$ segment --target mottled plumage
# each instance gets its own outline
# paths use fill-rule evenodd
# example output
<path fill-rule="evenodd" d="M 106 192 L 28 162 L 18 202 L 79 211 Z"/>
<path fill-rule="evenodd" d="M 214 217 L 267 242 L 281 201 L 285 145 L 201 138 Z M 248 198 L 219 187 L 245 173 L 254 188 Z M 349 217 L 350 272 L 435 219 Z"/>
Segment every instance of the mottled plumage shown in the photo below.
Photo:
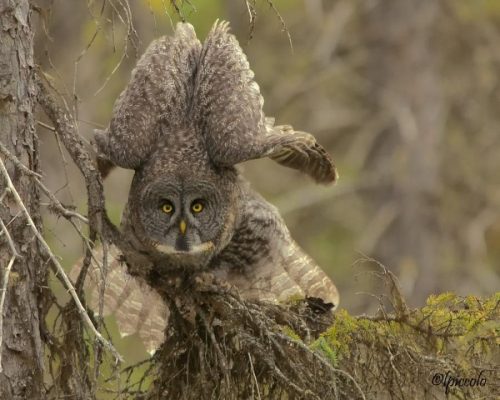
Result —
<path fill-rule="evenodd" d="M 252 159 L 268 157 L 283 165 L 303 171 L 319 182 L 326 183 L 336 180 L 336 171 L 329 155 L 310 134 L 295 131 L 289 126 L 274 126 L 274 119 L 265 117 L 262 110 L 263 100 L 247 61 L 235 37 L 228 33 L 228 23 L 215 23 L 203 45 L 196 37 L 193 27 L 186 23 L 178 23 L 174 36 L 159 38 L 151 44 L 133 71 L 130 82 L 116 102 L 109 128 L 95 135 L 99 158 L 121 167 L 136 170 L 122 221 L 122 229 L 133 250 L 124 255 L 129 271 L 134 277 L 127 276 L 115 249 L 111 250 L 115 257 L 110 266 L 109 283 L 105 293 L 105 313 L 116 312 L 121 331 L 126 335 L 138 331 L 150 351 L 160 343 L 168 312 L 160 297 L 144 285 L 141 278 L 152 272 L 161 274 L 176 269 L 207 270 L 232 284 L 246 298 L 277 302 L 299 297 L 320 298 L 335 308 L 338 304 L 338 292 L 330 279 L 294 242 L 277 210 L 251 189 L 235 167 L 238 163 Z M 99 274 L 95 265 L 88 280 L 94 288 Z"/>

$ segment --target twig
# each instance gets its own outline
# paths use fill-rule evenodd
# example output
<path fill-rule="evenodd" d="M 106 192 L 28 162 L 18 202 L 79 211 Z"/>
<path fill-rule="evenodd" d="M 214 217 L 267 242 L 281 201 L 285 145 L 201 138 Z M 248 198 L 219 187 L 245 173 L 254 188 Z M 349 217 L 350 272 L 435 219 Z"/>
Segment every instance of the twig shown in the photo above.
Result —
<path fill-rule="evenodd" d="M 252 39 L 255 26 L 256 18 L 257 15 L 256 10 L 255 0 L 251 0 L 251 4 L 248 0 L 245 0 L 245 2 L 249 16 L 249 33 L 248 42 Z"/>
<path fill-rule="evenodd" d="M 37 120 L 36 123 L 46 129 L 51 130 L 49 131 L 55 132 L 55 128 L 49 125 Z"/>
<path fill-rule="evenodd" d="M 5 271 L 3 281 L 0 298 L 0 374 L 2 371 L 2 355 L 3 333 L 3 310 L 7 289 L 10 274 L 11 270 L 13 264 L 16 259 L 16 255 L 13 255 L 10 260 Z"/>
<path fill-rule="evenodd" d="M 11 270 L 14 263 L 16 259 L 20 256 L 11 237 L 9 232 L 2 219 L 0 219 L 0 225 L 2 229 L 2 233 L 5 234 L 8 243 L 11 250 L 12 254 L 4 274 L 3 278 L 1 291 L 0 298 L 0 374 L 2 371 L 2 356 L 3 334 L 3 314 L 4 306 L 8 285 Z M 9 192 L 11 190 L 8 188 Z"/>
<path fill-rule="evenodd" d="M 0 219 L 0 224 L 2 231 L 5 235 L 12 253 L 12 255 L 10 259 L 4 274 L 2 284 L 0 299 L 0 374 L 2 371 L 2 355 L 3 333 L 3 314 L 4 306 L 8 285 L 11 270 L 14 263 L 16 259 L 21 257 L 17 251 L 17 250 L 10 234 L 2 219 Z"/>
<path fill-rule="evenodd" d="M 228 370 L 229 372 L 228 362 L 221 350 L 219 344 L 211 327 L 205 315 L 205 314 L 201 308 L 198 308 L 198 313 L 201 317 L 203 323 L 211 341 L 216 352 L 223 369 L 225 381 L 228 388 L 230 387 L 230 380 Z"/>
<path fill-rule="evenodd" d="M 259 386 L 258 382 L 254 369 L 252 359 L 250 353 L 247 353 L 249 360 L 251 371 L 253 377 L 255 381 L 255 383 L 257 390 L 257 396 L 259 400 L 261 400 L 261 398 Z"/>
<path fill-rule="evenodd" d="M 123 361 L 122 356 L 117 351 L 112 344 L 105 339 L 96 329 L 81 302 L 70 280 L 66 274 L 63 268 L 40 233 L 32 219 L 21 198 L 11 180 L 7 170 L 2 160 L 0 158 L 0 169 L 5 178 L 7 185 L 24 213 L 26 217 L 28 224 L 33 231 L 36 237 L 48 255 L 56 269 L 58 274 L 62 277 L 67 289 L 71 295 L 82 318 L 88 327 L 102 345 L 112 353 L 116 360 Z"/>
<path fill-rule="evenodd" d="M 111 6 L 116 13 L 123 24 L 127 29 L 127 33 L 123 43 L 122 54 L 119 60 L 111 72 L 106 78 L 104 82 L 94 94 L 93 96 L 97 96 L 107 85 L 110 80 L 121 66 L 128 54 L 128 46 L 129 40 L 135 48 L 136 47 L 133 40 L 133 37 L 138 35 L 133 25 L 132 13 L 130 9 L 130 6 L 127 1 L 121 2 L 123 1 L 119 0 L 120 5 L 125 14 L 125 21 L 121 15 L 121 14 L 116 6 L 112 0 L 110 3 Z"/>
<path fill-rule="evenodd" d="M 281 14 L 274 4 L 272 0 L 266 0 L 268 4 L 278 18 L 281 24 L 283 32 L 285 32 L 287 36 L 292 55 L 294 52 L 293 43 L 291 35 L 289 30 Z"/>
<path fill-rule="evenodd" d="M 351 380 L 361 396 L 363 400 L 366 400 L 365 394 L 361 388 L 356 380 L 347 372 L 343 370 L 334 367 L 327 361 L 316 352 L 308 348 L 305 344 L 301 342 L 288 337 L 288 336 L 278 333 L 274 333 L 272 334 L 287 342 L 292 343 L 305 351 L 305 352 L 310 354 L 324 366 L 334 374 L 338 374 L 342 375 Z"/>
<path fill-rule="evenodd" d="M 351 195 L 360 191 L 383 186 L 386 182 L 382 182 L 374 176 L 367 176 L 367 178 L 357 182 L 344 182 L 343 186 L 338 186 L 333 190 L 322 188 L 313 188 L 309 186 L 303 189 L 299 189 L 284 196 L 276 201 L 278 209 L 280 210 L 281 214 L 289 214 L 318 204 L 326 201 L 330 201 L 334 198 Z"/>
<path fill-rule="evenodd" d="M 21 257 L 19 253 L 18 253 L 12 238 L 5 225 L 2 219 L 0 219 L 0 227 L 2 228 L 2 232 L 6 235 L 7 240 L 13 256 L 17 257 Z"/>
<path fill-rule="evenodd" d="M 388 202 L 375 213 L 374 217 L 369 220 L 359 240 L 359 247 L 363 252 L 368 254 L 372 253 L 375 248 L 379 244 L 380 240 L 392 224 L 396 219 L 400 213 L 400 208 L 396 201 Z"/>
<path fill-rule="evenodd" d="M 185 23 L 185 18 L 180 8 L 177 4 L 177 0 L 170 0 L 170 2 L 174 9 L 177 14 L 183 23 L 184 21 Z"/>
<path fill-rule="evenodd" d="M 65 207 L 62 204 L 55 196 L 38 178 L 42 177 L 41 175 L 31 170 L 23 164 L 22 164 L 18 158 L 11 153 L 9 151 L 1 142 L 0 144 L 0 152 L 7 158 L 22 172 L 29 176 L 33 177 L 35 182 L 40 188 L 43 192 L 52 202 L 53 209 L 57 211 L 61 215 L 69 219 L 74 217 L 87 224 L 88 224 L 88 219 L 80 214 L 74 211 L 69 210 Z"/>
<path fill-rule="evenodd" d="M 156 14 L 151 3 L 151 0 L 148 0 L 148 5 L 151 15 L 153 19 L 153 27 L 154 37 L 158 37 L 159 36 L 158 29 L 158 25 L 156 17 Z"/>
<path fill-rule="evenodd" d="M 40 178 L 43 177 L 39 174 L 33 171 L 20 162 L 19 159 L 12 154 L 3 143 L 0 142 L 0 152 L 8 159 L 19 169 L 24 173 L 27 175 L 36 177 Z"/>
<path fill-rule="evenodd" d="M 294 390 L 298 394 L 304 398 L 310 397 L 314 397 L 315 399 L 320 400 L 320 398 L 315 394 L 308 389 L 304 389 L 300 387 L 287 377 L 281 370 L 281 369 L 272 362 L 264 357 L 264 361 L 268 366 L 272 372 L 272 374 L 286 386 Z"/>
<path fill-rule="evenodd" d="M 106 127 L 105 125 L 92 121 L 80 118 L 77 121 L 94 127 L 100 129 L 105 129 Z"/>
<path fill-rule="evenodd" d="M 48 90 L 42 82 L 43 75 L 39 75 L 37 81 L 39 92 L 38 100 L 47 115 L 53 122 L 57 133 L 74 162 L 84 177 L 87 191 L 88 211 L 89 226 L 94 227 L 103 239 L 110 241 L 118 247 L 122 251 L 126 250 L 127 243 L 122 237 L 119 231 L 109 220 L 105 211 L 104 192 L 101 175 L 97 169 L 95 164 L 86 149 L 82 139 L 77 133 L 74 121 L 68 113 L 63 110 L 52 97 Z"/>

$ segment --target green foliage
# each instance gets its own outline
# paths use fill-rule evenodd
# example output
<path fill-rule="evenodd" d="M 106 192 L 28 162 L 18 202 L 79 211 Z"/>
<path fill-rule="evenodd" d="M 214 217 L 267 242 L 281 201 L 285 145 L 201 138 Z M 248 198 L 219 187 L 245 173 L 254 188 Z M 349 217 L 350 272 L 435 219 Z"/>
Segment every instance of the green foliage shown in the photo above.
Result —
<path fill-rule="evenodd" d="M 302 341 L 301 337 L 290 327 L 285 325 L 283 326 L 282 327 L 283 333 L 292 339 L 297 341 L 300 342 Z"/>
<path fill-rule="evenodd" d="M 334 339 L 330 342 L 326 340 L 324 336 L 321 336 L 310 346 L 312 350 L 321 352 L 329 361 L 335 368 L 338 364 L 339 359 L 338 354 L 338 350 L 337 346 L 340 347 L 340 343 Z M 336 348 L 332 345 L 335 340 Z"/>
<path fill-rule="evenodd" d="M 352 341 L 352 333 L 360 328 L 357 320 L 351 316 L 344 310 L 340 310 L 335 319 L 333 324 L 317 341 L 323 350 L 326 347 L 330 348 L 337 358 L 341 359 L 349 355 L 349 346 Z M 316 341 L 312 347 L 316 348 Z"/>
<path fill-rule="evenodd" d="M 495 392 L 498 379 L 498 361 L 500 357 L 500 292 L 483 299 L 473 296 L 461 297 L 449 292 L 430 296 L 424 308 L 411 310 L 400 316 L 382 313 L 376 317 L 353 317 L 344 310 L 338 312 L 331 327 L 309 347 L 321 354 L 334 366 L 360 378 L 358 382 L 367 392 L 388 394 L 397 387 L 405 386 L 403 397 L 396 396 L 393 398 L 409 398 L 423 388 L 433 389 L 438 393 L 447 390 L 456 398 L 484 395 L 488 399 Z M 465 378 L 475 378 L 482 370 L 487 383 L 482 387 L 452 386 L 444 387 L 429 381 L 429 373 L 436 373 Z"/>

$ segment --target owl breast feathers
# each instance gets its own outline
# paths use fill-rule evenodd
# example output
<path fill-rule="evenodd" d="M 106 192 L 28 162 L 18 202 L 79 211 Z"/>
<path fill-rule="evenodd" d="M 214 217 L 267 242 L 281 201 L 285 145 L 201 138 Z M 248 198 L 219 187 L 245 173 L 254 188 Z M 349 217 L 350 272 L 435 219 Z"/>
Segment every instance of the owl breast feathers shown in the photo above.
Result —
<path fill-rule="evenodd" d="M 228 24 L 223 22 L 214 24 L 203 45 L 197 38 L 192 25 L 179 22 L 173 36 L 159 38 L 151 44 L 134 69 L 129 83 L 116 102 L 108 130 L 95 134 L 99 162 L 135 170 L 127 204 L 122 220 L 122 230 L 132 250 L 124 255 L 125 263 L 121 263 L 117 249 L 111 248 L 112 257 L 104 295 L 105 313 L 115 313 L 123 336 L 138 332 L 149 350 L 153 350 L 161 343 L 168 318 L 168 310 L 160 297 L 143 283 L 152 272 L 168 274 L 169 270 L 205 270 L 230 283 L 246 298 L 277 302 L 299 297 L 320 298 L 334 310 L 340 298 L 331 279 L 294 242 L 277 210 L 253 190 L 235 168 L 236 164 L 252 159 L 268 157 L 281 164 L 304 172 L 321 184 L 336 181 L 337 175 L 331 158 L 311 134 L 295 131 L 291 126 L 274 126 L 274 119 L 264 117 L 262 97 L 246 58 L 234 36 L 228 33 Z M 93 264 L 86 281 L 87 288 L 97 288 L 99 265 Z M 97 305 L 97 291 L 93 289 L 91 304 Z M 76 277 L 80 267 L 75 266 L 71 276 Z"/>

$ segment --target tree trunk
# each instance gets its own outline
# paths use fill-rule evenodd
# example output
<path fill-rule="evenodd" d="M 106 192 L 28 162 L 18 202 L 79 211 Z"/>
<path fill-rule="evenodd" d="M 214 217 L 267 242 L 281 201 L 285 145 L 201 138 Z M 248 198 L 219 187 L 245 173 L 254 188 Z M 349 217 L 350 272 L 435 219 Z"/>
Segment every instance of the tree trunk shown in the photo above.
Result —
<path fill-rule="evenodd" d="M 436 54 L 432 41 L 435 24 L 439 23 L 439 5 L 433 0 L 390 0 L 379 3 L 368 12 L 365 30 L 370 52 L 369 74 L 373 83 L 371 90 L 374 108 L 383 113 L 389 114 L 391 124 L 381 137 L 380 143 L 368 169 L 383 170 L 393 184 L 391 190 L 381 189 L 376 203 L 381 207 L 392 203 L 396 209 L 396 219 L 380 241 L 376 257 L 388 266 L 398 270 L 406 294 L 421 303 L 431 293 L 436 291 L 438 257 L 439 241 L 437 217 L 439 213 L 435 202 L 439 181 L 439 146 L 442 138 L 443 108 L 436 63 Z M 405 274 L 417 277 L 404 283 Z"/>
<path fill-rule="evenodd" d="M 44 369 L 43 348 L 40 331 L 40 287 L 45 283 L 47 270 L 32 230 L 28 225 L 19 205 L 11 194 L 6 192 L 6 180 L 0 176 L 0 196 L 5 194 L 0 205 L 0 217 L 6 226 L 19 255 L 15 260 L 8 278 L 8 282 L 3 310 L 3 342 L 1 347 L 2 357 L 0 380 L 0 399 L 45 399 L 43 380 Z M 0 142 L 26 166 L 34 171 L 38 171 L 38 143 L 35 130 L 33 113 L 36 93 L 34 82 L 33 43 L 33 33 L 31 25 L 31 12 L 28 0 L 0 0 Z M 32 179 L 22 174 L 8 161 L 2 157 L 12 181 L 36 225 L 41 226 L 39 196 L 37 189 Z M 0 267 L 3 286 L 5 279 L 5 271 L 13 252 L 9 245 L 5 231 L 0 238 Z"/>

